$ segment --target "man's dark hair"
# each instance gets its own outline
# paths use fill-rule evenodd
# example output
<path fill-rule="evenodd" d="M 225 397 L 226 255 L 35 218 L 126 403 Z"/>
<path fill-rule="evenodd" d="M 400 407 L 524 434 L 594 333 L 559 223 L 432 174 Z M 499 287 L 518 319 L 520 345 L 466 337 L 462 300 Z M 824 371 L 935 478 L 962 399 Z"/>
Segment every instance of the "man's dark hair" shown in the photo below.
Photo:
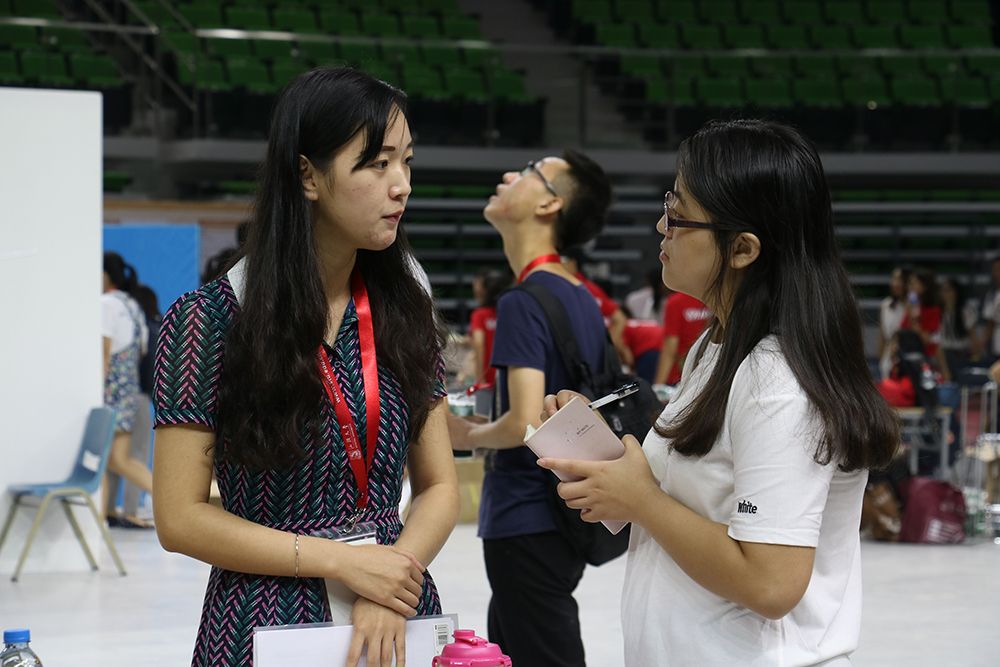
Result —
<path fill-rule="evenodd" d="M 567 203 L 558 217 L 555 228 L 555 245 L 558 250 L 585 243 L 597 236 L 603 229 L 612 194 L 610 182 L 602 168 L 587 156 L 573 149 L 564 150 L 563 158 L 569 165 L 569 170 L 558 180 L 571 182 L 570 191 L 565 197 Z"/>

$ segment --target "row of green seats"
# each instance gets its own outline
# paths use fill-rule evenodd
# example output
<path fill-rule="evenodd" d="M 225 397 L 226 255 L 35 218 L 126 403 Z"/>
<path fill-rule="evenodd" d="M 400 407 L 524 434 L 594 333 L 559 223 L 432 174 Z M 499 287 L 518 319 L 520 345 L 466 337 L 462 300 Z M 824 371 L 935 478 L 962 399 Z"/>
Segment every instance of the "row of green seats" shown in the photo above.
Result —
<path fill-rule="evenodd" d="M 40 29 L 33 26 L 15 25 L 5 25 L 0 25 L 0 45 L 16 48 L 53 48 L 68 51 L 90 50 L 90 43 L 84 31 L 70 28 L 48 28 Z"/>
<path fill-rule="evenodd" d="M 620 59 L 623 73 L 639 77 L 652 78 L 666 74 L 675 78 L 694 79 L 715 75 L 744 76 L 751 75 L 789 78 L 795 76 L 835 78 L 839 76 L 875 76 L 881 74 L 900 76 L 915 76 L 930 75 L 943 77 L 967 75 L 975 75 L 990 78 L 1000 74 L 1000 52 L 994 54 L 969 56 L 945 55 L 914 56 L 900 55 L 876 57 L 857 54 L 830 55 L 820 53 L 794 57 L 777 54 L 753 57 L 721 56 L 682 56 L 668 59 L 653 55 L 625 55 Z"/>
<path fill-rule="evenodd" d="M 342 35 L 365 35 L 385 37 L 480 39 L 479 24 L 474 18 L 458 15 L 437 16 L 432 14 L 420 15 L 375 11 L 356 12 L 349 8 L 337 6 L 316 10 L 302 6 L 281 6 L 272 12 L 262 7 L 229 6 L 224 9 L 216 3 L 181 5 L 180 12 L 194 28 L 234 28 L 246 30 L 276 30 L 306 33 L 322 33 Z"/>
<path fill-rule="evenodd" d="M 927 76 L 873 77 L 852 75 L 842 79 L 822 77 L 800 77 L 791 79 L 724 76 L 711 76 L 694 80 L 686 79 L 651 78 L 645 81 L 645 97 L 648 102 L 686 107 L 700 106 L 729 108 L 751 105 L 766 108 L 789 108 L 795 106 L 827 108 L 858 106 L 872 108 L 889 106 L 938 107 L 949 105 L 972 108 L 985 108 L 1000 101 L 1000 77 L 990 82 L 980 77 L 962 76 L 937 79 Z"/>
<path fill-rule="evenodd" d="M 60 20 L 62 16 L 57 4 L 54 0 L 0 0 L 0 16 L 13 16 L 31 18 L 41 18 L 53 20 Z"/>
<path fill-rule="evenodd" d="M 291 2 L 275 0 L 230 0 L 229 4 L 233 6 L 254 8 L 269 7 L 298 6 L 317 9 L 341 7 L 351 9 L 375 9 L 380 8 L 384 10 L 411 13 L 456 13 L 460 11 L 456 0 L 295 0 Z M 195 5 L 218 4 L 212 0 L 183 0 L 180 5 Z"/>
<path fill-rule="evenodd" d="M 378 60 L 413 61 L 444 67 L 467 65 L 479 67 L 493 66 L 498 60 L 497 50 L 490 48 L 479 48 L 438 45 L 361 44 L 314 41 L 255 40 L 220 38 L 199 38 L 185 31 L 164 34 L 168 47 L 175 52 L 188 57 L 196 57 L 202 53 L 223 57 L 256 57 L 266 59 L 301 57 L 319 61 L 328 60 L 340 60 L 351 62 Z"/>
<path fill-rule="evenodd" d="M 530 101 L 523 88 L 523 78 L 516 73 L 501 69 L 491 69 L 485 73 L 480 69 L 468 67 L 435 68 L 421 63 L 404 63 L 402 67 L 383 61 L 360 62 L 361 67 L 373 75 L 405 88 L 410 96 L 439 100 L 458 99 L 475 102 L 486 102 L 490 97 L 515 102 Z M 194 69 L 182 65 L 178 70 L 178 77 L 182 84 L 207 92 L 222 92 L 240 89 L 255 93 L 270 94 L 279 89 L 291 79 L 313 65 L 308 61 L 293 59 L 276 60 L 269 65 L 263 61 L 247 58 L 232 58 L 225 60 L 203 58 L 196 61 Z"/>
<path fill-rule="evenodd" d="M 73 53 L 68 56 L 58 51 L 38 51 L 26 50 L 21 52 L 9 51 L 0 51 L 0 82 L 8 84 L 42 84 L 57 87 L 79 87 L 101 89 L 121 88 L 123 82 L 112 60 L 107 56 L 84 53 Z"/>
<path fill-rule="evenodd" d="M 988 0 L 900 0 L 829 0 L 825 2 L 812 0 L 658 0 L 574 0 L 571 13 L 576 20 L 594 24 L 627 21 L 638 23 L 662 21 L 688 24 L 702 22 L 731 25 L 742 23 L 765 25 L 784 23 L 795 25 L 822 25 L 908 24 L 939 25 L 955 22 L 970 25 L 989 24 L 992 20 Z"/>
<path fill-rule="evenodd" d="M 652 48 L 674 49 L 679 48 L 704 50 L 713 49 L 852 49 L 856 48 L 879 49 L 917 48 L 924 49 L 963 48 L 989 48 L 994 46 L 989 24 L 969 25 L 884 25 L 862 26 L 830 25 L 743 25 L 739 24 L 628 22 L 624 23 L 602 23 L 594 26 L 596 41 L 602 45 L 626 48 L 640 46 Z"/>

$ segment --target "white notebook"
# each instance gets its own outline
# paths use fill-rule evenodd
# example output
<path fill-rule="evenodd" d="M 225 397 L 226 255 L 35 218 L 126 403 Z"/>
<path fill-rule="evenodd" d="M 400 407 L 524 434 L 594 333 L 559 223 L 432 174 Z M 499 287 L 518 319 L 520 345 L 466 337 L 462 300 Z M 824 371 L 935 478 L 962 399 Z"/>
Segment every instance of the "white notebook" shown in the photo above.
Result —
<path fill-rule="evenodd" d="M 544 457 L 593 461 L 615 460 L 623 455 L 625 450 L 623 444 L 605 422 L 578 397 L 574 397 L 571 401 L 561 408 L 536 430 L 529 425 L 524 443 L 540 458 Z M 627 522 L 621 521 L 601 521 L 612 534 L 620 532 Z M 575 481 L 580 478 L 559 471 L 554 473 L 563 481 Z"/>

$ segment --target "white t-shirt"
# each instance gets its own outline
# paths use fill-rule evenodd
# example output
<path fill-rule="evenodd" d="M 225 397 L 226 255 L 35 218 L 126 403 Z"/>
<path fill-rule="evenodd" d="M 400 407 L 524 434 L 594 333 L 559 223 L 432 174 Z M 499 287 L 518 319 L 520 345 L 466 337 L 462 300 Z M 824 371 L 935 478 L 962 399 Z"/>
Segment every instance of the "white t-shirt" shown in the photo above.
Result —
<path fill-rule="evenodd" d="M 780 666 L 849 664 L 848 654 L 857 647 L 862 611 L 859 521 L 867 471 L 842 473 L 835 464 L 820 466 L 813 457 L 822 426 L 781 352 L 776 337 L 765 338 L 739 367 L 732 384 L 723 427 L 713 449 L 702 458 L 679 456 L 652 430 L 642 446 L 662 489 L 699 515 L 729 526 L 728 535 L 738 541 L 816 547 L 815 562 L 809 585 L 800 603 L 782 619 L 771 620 L 709 591 L 689 577 L 641 526 L 633 526 L 622 603 L 625 663 L 628 667 L 667 666 Z M 710 375 L 718 357 L 719 345 L 710 344 L 698 366 L 694 366 L 695 353 L 688 356 L 679 390 L 661 416 L 669 420 L 693 400 Z"/>
<path fill-rule="evenodd" d="M 115 291 L 101 294 L 101 318 L 102 336 L 111 339 L 111 353 L 115 354 L 125 349 L 133 343 L 135 334 L 135 318 L 140 318 L 140 343 L 144 349 L 146 345 L 146 339 L 148 335 L 145 320 L 137 303 L 123 292 Z"/>

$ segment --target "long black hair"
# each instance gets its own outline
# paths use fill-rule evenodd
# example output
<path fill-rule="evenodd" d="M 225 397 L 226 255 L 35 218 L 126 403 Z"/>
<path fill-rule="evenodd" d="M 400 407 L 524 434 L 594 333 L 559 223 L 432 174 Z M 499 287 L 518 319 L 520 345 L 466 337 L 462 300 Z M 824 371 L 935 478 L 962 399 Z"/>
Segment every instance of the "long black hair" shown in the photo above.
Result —
<path fill-rule="evenodd" d="M 137 273 L 134 267 L 126 262 L 121 255 L 115 252 L 105 252 L 103 255 L 103 270 L 115 288 L 130 295 L 134 293 L 138 284 L 138 280 Z"/>
<path fill-rule="evenodd" d="M 321 68 L 300 75 L 283 90 L 273 111 L 265 159 L 259 170 L 256 199 L 246 241 L 246 287 L 240 311 L 227 337 L 219 399 L 215 457 L 261 469 L 289 465 L 305 454 L 299 440 L 306 433 L 319 434 L 318 418 L 323 392 L 314 359 L 328 326 L 328 306 L 317 257 L 311 206 L 304 195 L 298 156 L 305 156 L 319 171 L 326 171 L 339 151 L 361 131 L 366 141 L 355 161 L 355 170 L 371 162 L 382 148 L 385 132 L 397 114 L 406 114 L 406 96 L 402 91 L 351 68 Z M 379 363 L 396 375 L 410 412 L 410 434 L 419 434 L 429 412 L 445 335 L 428 294 L 414 277 L 406 238 L 401 227 L 394 244 L 381 252 L 358 250 L 356 265 L 364 278 L 369 295 Z"/>
<path fill-rule="evenodd" d="M 679 453 L 700 457 L 711 450 L 723 425 L 731 384 L 740 365 L 763 338 L 775 334 L 790 367 L 826 427 L 814 456 L 821 465 L 835 460 L 844 471 L 881 467 L 889 463 L 899 441 L 899 422 L 874 387 L 865 361 L 859 312 L 835 242 L 830 195 L 820 159 L 813 145 L 795 130 L 779 123 L 756 120 L 711 122 L 681 144 L 676 168 L 690 195 L 720 227 L 713 233 L 723 261 L 707 296 L 711 302 L 720 303 L 724 284 L 735 282 L 729 264 L 740 230 L 749 230 L 760 239 L 760 256 L 744 270 L 732 297 L 725 328 L 716 318 L 696 354 L 699 362 L 709 340 L 722 342 L 719 358 L 706 385 L 688 407 L 673 422 L 656 424 L 657 433 L 669 439 Z"/>

